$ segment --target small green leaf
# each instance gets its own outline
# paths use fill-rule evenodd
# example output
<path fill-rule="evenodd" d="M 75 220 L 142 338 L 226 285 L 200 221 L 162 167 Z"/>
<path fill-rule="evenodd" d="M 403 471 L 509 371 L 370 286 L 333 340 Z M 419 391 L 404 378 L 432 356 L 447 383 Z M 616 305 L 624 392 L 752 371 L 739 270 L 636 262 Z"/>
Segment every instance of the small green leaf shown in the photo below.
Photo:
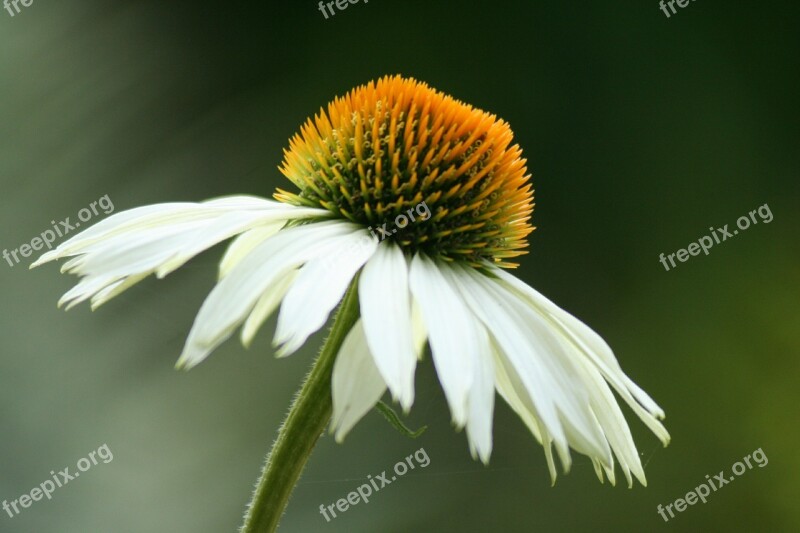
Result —
<path fill-rule="evenodd" d="M 377 411 L 381 413 L 394 428 L 402 434 L 408 437 L 415 439 L 424 433 L 427 428 L 427 425 L 422 427 L 416 431 L 413 431 L 404 425 L 402 421 L 395 411 L 388 405 L 382 401 L 378 401 L 375 407 Z"/>

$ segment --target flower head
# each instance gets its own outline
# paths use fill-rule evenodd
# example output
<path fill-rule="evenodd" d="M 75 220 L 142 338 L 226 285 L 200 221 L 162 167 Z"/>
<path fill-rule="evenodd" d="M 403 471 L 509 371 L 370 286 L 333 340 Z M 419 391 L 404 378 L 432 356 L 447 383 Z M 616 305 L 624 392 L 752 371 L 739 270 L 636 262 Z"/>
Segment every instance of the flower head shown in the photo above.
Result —
<path fill-rule="evenodd" d="M 275 198 L 294 205 L 324 208 L 341 218 L 366 226 L 376 226 L 404 214 L 423 202 L 432 210 L 432 217 L 424 224 L 412 225 L 394 240 L 407 253 L 421 252 L 447 260 L 466 260 L 475 265 L 486 260 L 508 267 L 502 260 L 523 254 L 532 228 L 528 221 L 533 210 L 532 189 L 519 146 L 512 143 L 513 135 L 507 123 L 494 116 L 437 91 L 416 80 L 394 76 L 356 88 L 344 97 L 336 99 L 303 126 L 286 151 L 281 171 L 300 191 L 295 193 L 279 190 Z"/>
<path fill-rule="evenodd" d="M 407 410 L 414 402 L 414 372 L 428 345 L 456 427 L 465 428 L 472 455 L 487 463 L 491 452 L 495 391 L 509 404 L 543 446 L 552 478 L 556 475 L 553 448 L 566 471 L 571 465 L 570 449 L 591 457 L 601 481 L 605 473 L 613 483 L 617 461 L 630 486 L 633 476 L 645 483 L 644 471 L 627 424 L 612 389 L 666 445 L 670 437 L 659 420 L 665 415 L 655 402 L 623 373 L 611 349 L 597 333 L 504 269 L 507 259 L 521 254 L 531 229 L 532 191 L 521 154 L 506 123 L 410 79 L 391 77 L 361 87 L 332 103 L 293 138 L 281 170 L 299 188 L 297 192 L 278 191 L 275 201 L 239 195 L 198 203 L 157 204 L 115 214 L 42 256 L 34 265 L 70 256 L 61 269 L 83 277 L 61 300 L 70 307 L 89 298 L 95 308 L 152 273 L 163 277 L 208 247 L 237 235 L 220 263 L 220 279 L 200 309 L 179 360 L 179 366 L 194 367 L 241 326 L 241 339 L 246 346 L 266 319 L 280 307 L 274 342 L 280 356 L 290 355 L 323 326 L 351 283 L 357 283 L 360 318 L 348 333 L 335 360 L 332 377 L 333 417 L 331 429 L 340 441 L 387 391 Z M 380 241 L 364 230 L 404 214 L 422 202 L 430 209 L 430 216 Z"/>

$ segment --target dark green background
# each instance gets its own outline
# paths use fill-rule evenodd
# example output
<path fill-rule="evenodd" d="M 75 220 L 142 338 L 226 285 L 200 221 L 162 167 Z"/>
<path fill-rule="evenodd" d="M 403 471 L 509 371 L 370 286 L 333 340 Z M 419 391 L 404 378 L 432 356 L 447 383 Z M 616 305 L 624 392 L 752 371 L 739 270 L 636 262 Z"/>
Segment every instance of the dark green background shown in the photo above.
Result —
<path fill-rule="evenodd" d="M 0 10 L 0 248 L 13 249 L 107 193 L 119 210 L 150 203 L 244 193 L 267 196 L 284 182 L 276 169 L 290 134 L 331 98 L 383 74 L 407 74 L 508 120 L 529 161 L 537 198 L 530 252 L 516 274 L 591 325 L 611 343 L 625 371 L 665 408 L 673 443 L 666 449 L 626 410 L 646 468 L 649 488 L 599 485 L 588 459 L 577 455 L 572 472 L 551 488 L 541 448 L 505 405 L 497 401 L 494 454 L 488 469 L 470 460 L 465 435 L 455 433 L 430 361 L 420 366 L 410 426 L 430 425 L 418 442 L 400 436 L 372 412 L 341 446 L 322 438 L 282 523 L 286 532 L 685 531 L 797 531 L 800 527 L 798 438 L 800 347 L 798 220 L 798 8 L 791 2 L 738 3 L 697 0 L 668 20 L 655 2 L 411 2 L 379 0 L 356 4 L 326 21 L 311 0 L 274 2 L 35 2 L 14 18 Z M 54 304 L 75 280 L 58 274 L 52 265 L 33 271 L 0 263 L 0 499 L 14 499 L 106 442 L 115 460 L 99 466 L 14 519 L 0 513 L 0 532 L 222 532 L 236 529 L 263 457 L 322 336 L 287 360 L 275 360 L 269 345 L 275 321 L 268 322 L 249 351 L 230 340 L 199 368 L 185 374 L 172 370 L 196 311 L 214 282 L 221 245 L 164 280 L 145 282 L 92 314 L 85 305 L 64 315 Z M 328 524 L 318 513 L 318 505 L 332 503 L 421 446 L 430 454 L 431 466 L 407 476 Z M 769 457 L 769 466 L 754 469 L 665 525 L 655 506 L 671 502 L 759 447 Z M 667 273 L 657 260 L 767 202 L 775 216 Z"/>

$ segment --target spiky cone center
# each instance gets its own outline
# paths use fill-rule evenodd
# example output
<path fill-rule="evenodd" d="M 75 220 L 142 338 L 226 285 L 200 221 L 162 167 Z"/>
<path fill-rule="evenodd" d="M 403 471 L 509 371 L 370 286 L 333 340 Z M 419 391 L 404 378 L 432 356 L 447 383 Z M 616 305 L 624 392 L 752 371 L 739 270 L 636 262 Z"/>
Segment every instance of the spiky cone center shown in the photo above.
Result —
<path fill-rule="evenodd" d="M 493 115 L 470 106 L 413 79 L 387 76 L 354 89 L 344 97 L 338 97 L 305 124 L 291 140 L 280 170 L 300 191 L 295 193 L 279 189 L 275 198 L 290 204 L 325 208 L 335 215 L 374 229 L 385 228 L 402 248 L 410 253 L 420 251 L 445 260 L 459 260 L 476 265 L 488 260 L 499 266 L 516 266 L 506 260 L 524 254 L 528 235 L 534 229 L 529 222 L 533 209 L 533 190 L 520 147 L 512 143 L 513 134 L 507 123 Z"/>

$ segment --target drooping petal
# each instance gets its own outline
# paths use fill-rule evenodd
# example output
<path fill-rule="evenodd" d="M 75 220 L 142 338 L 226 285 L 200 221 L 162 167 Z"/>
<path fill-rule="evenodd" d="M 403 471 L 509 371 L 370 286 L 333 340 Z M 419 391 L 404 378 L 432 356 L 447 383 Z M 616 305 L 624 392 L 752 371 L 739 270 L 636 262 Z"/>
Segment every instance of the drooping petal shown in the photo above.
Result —
<path fill-rule="evenodd" d="M 658 419 L 664 419 L 664 411 L 639 387 L 623 372 L 610 347 L 598 334 L 579 320 L 559 307 L 540 293 L 517 278 L 500 269 L 492 268 L 491 272 L 510 288 L 527 300 L 532 307 L 552 319 L 554 323 L 573 344 L 580 353 L 584 357 L 594 366 L 656 436 L 666 445 L 669 441 L 669 434 Z"/>
<path fill-rule="evenodd" d="M 467 271 L 460 271 L 457 275 L 454 270 L 450 275 L 460 290 L 465 300 L 476 315 L 486 326 L 498 349 L 500 368 L 506 368 L 506 376 L 519 383 L 514 389 L 521 400 L 530 399 L 530 409 L 553 436 L 566 470 L 570 462 L 567 447 L 567 439 L 558 413 L 554 404 L 555 394 L 551 391 L 552 385 L 548 382 L 544 373 L 536 370 L 521 372 L 511 360 L 509 354 L 518 354 L 524 363 L 525 354 L 534 351 L 525 335 L 520 332 L 521 327 L 519 318 L 509 313 L 496 301 L 494 295 L 486 293 L 482 286 L 474 281 Z M 531 365 L 538 363 L 538 358 L 531 358 Z"/>
<path fill-rule="evenodd" d="M 488 464 L 493 445 L 492 432 L 495 392 L 495 378 L 494 361 L 489 337 L 483 325 L 476 320 L 476 330 L 478 339 L 479 355 L 475 372 L 474 382 L 470 391 L 468 419 L 466 429 L 473 458 L 479 458 L 484 464 Z"/>
<path fill-rule="evenodd" d="M 333 411 L 331 429 L 337 442 L 341 442 L 354 425 L 377 403 L 387 388 L 369 350 L 362 320 L 359 319 L 348 334 L 335 360 L 332 377 L 332 391 Z"/>
<path fill-rule="evenodd" d="M 413 297 L 419 304 L 428 333 L 435 367 L 449 405 L 454 423 L 460 429 L 467 423 L 470 391 L 474 383 L 479 361 L 481 347 L 477 322 L 456 290 L 440 271 L 441 267 L 419 252 L 412 258 L 409 280 L 409 284 Z"/>
<path fill-rule="evenodd" d="M 372 238 L 365 231 L 360 234 L 356 232 L 343 238 L 339 247 L 328 255 L 322 256 L 310 261 L 304 265 L 282 302 L 274 340 L 275 346 L 280 345 L 277 355 L 281 357 L 289 355 L 302 346 L 308 337 L 324 325 L 331 311 L 338 305 L 356 273 L 373 254 L 377 246 L 377 240 Z"/>
<path fill-rule="evenodd" d="M 115 282 L 94 294 L 91 299 L 91 309 L 94 311 L 102 305 L 136 284 L 147 276 L 147 274 L 140 274 L 127 277 L 125 279 Z"/>
<path fill-rule="evenodd" d="M 600 393 L 592 397 L 592 409 L 616 456 L 629 487 L 633 484 L 631 473 L 636 477 L 643 486 L 647 485 L 646 480 L 637 449 L 628 425 L 621 410 L 608 385 L 599 372 L 588 372 L 589 379 L 594 380 L 596 388 Z M 605 470 L 610 480 L 614 485 L 614 475 L 613 470 Z"/>
<path fill-rule="evenodd" d="M 506 402 L 520 417 L 544 449 L 552 484 L 556 481 L 557 473 L 552 453 L 553 440 L 540 418 L 536 413 L 536 409 L 531 398 L 524 386 L 503 355 L 501 350 L 492 343 L 492 351 L 494 356 L 495 384 L 498 392 Z M 569 470 L 572 462 L 567 455 L 568 462 L 564 465 L 565 470 Z"/>
<path fill-rule="evenodd" d="M 297 275 L 298 270 L 290 270 L 266 289 L 256 303 L 253 309 L 247 317 L 241 329 L 241 342 L 245 347 L 249 347 L 258 330 L 261 326 L 278 307 L 280 303 L 292 285 Z"/>
<path fill-rule="evenodd" d="M 210 352 L 230 336 L 234 329 L 243 322 L 258 300 L 273 283 L 306 262 L 335 250 L 340 244 L 343 236 L 359 231 L 359 227 L 349 222 L 329 221 L 291 227 L 280 232 L 259 245 L 223 278 L 216 285 L 204 302 L 195 320 L 178 363 L 179 367 L 191 367 L 202 361 Z"/>
<path fill-rule="evenodd" d="M 408 285 L 408 265 L 403 253 L 398 247 L 387 241 L 383 241 L 365 266 L 359 280 L 359 298 L 365 333 L 370 351 L 378 368 L 394 398 L 399 401 L 405 412 L 412 406 L 414 397 L 414 374 L 416 366 L 417 356 L 415 349 L 410 314 L 410 295 Z"/>
<path fill-rule="evenodd" d="M 463 293 L 474 311 L 486 325 L 513 370 L 519 376 L 549 432 L 553 434 L 557 450 L 564 463 L 569 462 L 567 444 L 583 454 L 598 458 L 604 465 L 612 465 L 613 458 L 608 442 L 600 429 L 590 408 L 590 386 L 581 375 L 573 354 L 560 334 L 522 302 L 519 296 L 474 269 L 462 268 L 463 275 L 455 276 L 462 281 Z"/>
<path fill-rule="evenodd" d="M 424 321 L 419 303 L 412 296 L 411 301 L 411 316 L 413 343 L 418 360 L 422 360 L 425 352 L 425 348 L 427 344 L 428 336 L 427 330 Z"/>

